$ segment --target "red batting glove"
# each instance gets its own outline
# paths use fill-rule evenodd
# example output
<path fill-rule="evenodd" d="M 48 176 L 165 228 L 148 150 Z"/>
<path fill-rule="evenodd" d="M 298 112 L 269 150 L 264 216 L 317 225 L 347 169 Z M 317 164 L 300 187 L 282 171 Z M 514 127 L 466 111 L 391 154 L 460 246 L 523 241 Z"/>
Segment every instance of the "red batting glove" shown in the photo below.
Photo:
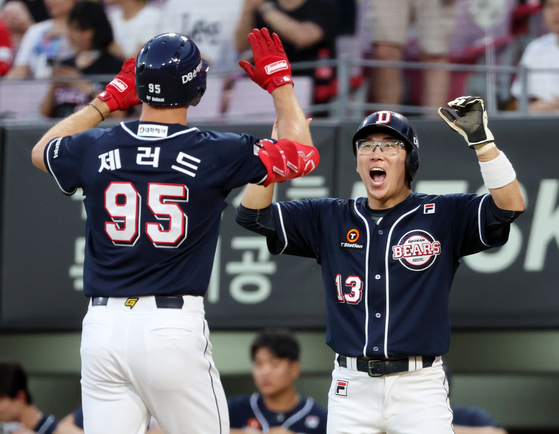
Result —
<path fill-rule="evenodd" d="M 118 110 L 126 110 L 131 107 L 141 103 L 137 96 L 135 86 L 135 58 L 129 58 L 123 65 L 121 71 L 106 87 L 104 91 L 100 93 L 97 97 L 105 102 L 108 106 L 111 112 Z"/>
<path fill-rule="evenodd" d="M 278 87 L 288 84 L 293 85 L 291 68 L 279 37 L 275 32 L 271 38 L 267 28 L 262 28 L 261 30 L 255 29 L 248 36 L 253 54 L 255 66 L 243 60 L 239 62 L 240 67 L 245 70 L 252 80 L 264 89 L 271 93 Z"/>

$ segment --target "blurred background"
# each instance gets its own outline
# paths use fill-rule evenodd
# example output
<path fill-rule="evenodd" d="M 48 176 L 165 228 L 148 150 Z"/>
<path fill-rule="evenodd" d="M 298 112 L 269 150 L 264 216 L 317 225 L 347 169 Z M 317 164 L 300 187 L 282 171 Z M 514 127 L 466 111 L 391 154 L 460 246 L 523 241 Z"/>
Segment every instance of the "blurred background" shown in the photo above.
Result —
<path fill-rule="evenodd" d="M 85 216 L 80 193 L 68 200 L 45 175 L 32 166 L 29 156 L 32 147 L 51 124 L 86 105 L 151 36 L 171 30 L 192 37 L 210 64 L 207 90 L 199 105 L 188 110 L 188 125 L 204 129 L 249 133 L 268 138 L 274 118 L 273 100 L 246 76 L 236 63 L 250 55 L 246 34 L 254 27 L 266 26 L 280 35 L 292 65 L 296 93 L 305 112 L 314 119 L 311 126 L 314 142 L 321 152 L 321 166 L 310 176 L 279 185 L 276 191 L 278 201 L 327 196 L 349 198 L 364 195 L 350 148 L 352 135 L 365 115 L 384 108 L 405 114 L 418 129 L 421 166 L 412 188 L 422 193 L 484 192 L 477 162 L 460 137 L 439 120 L 436 108 L 461 95 L 481 95 L 487 103 L 490 130 L 516 169 L 528 208 L 513 225 L 509 242 L 501 249 L 464 258 L 451 293 L 452 348 L 444 357 L 453 371 L 451 402 L 457 406 L 475 406 L 487 410 L 508 433 L 559 433 L 559 170 L 559 42 L 559 0 L 425 0 L 417 1 L 337 0 L 204 0 L 115 0 L 95 1 L 61 0 L 5 0 L 0 3 L 0 286 L 0 360 L 19 361 L 28 373 L 35 402 L 43 412 L 61 418 L 80 406 L 80 329 L 88 303 L 82 292 Z M 295 330 L 302 346 L 302 371 L 297 390 L 326 405 L 334 354 L 326 345 L 324 299 L 319 266 L 312 260 L 270 256 L 263 237 L 255 236 L 236 225 L 233 217 L 243 191 L 238 189 L 229 196 L 206 304 L 215 361 L 228 395 L 256 391 L 251 377 L 250 342 L 263 326 L 288 326 Z M 103 126 L 138 116 L 133 109 L 107 120 Z M 286 14 L 292 27 L 284 28 L 273 20 L 274 14 Z"/>

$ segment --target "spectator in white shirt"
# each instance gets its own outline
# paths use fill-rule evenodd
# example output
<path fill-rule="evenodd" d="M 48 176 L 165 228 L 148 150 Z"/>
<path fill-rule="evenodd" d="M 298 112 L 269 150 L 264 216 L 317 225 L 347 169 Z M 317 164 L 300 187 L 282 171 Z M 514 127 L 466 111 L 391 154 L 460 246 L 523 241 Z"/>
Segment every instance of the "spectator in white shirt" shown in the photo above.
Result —
<path fill-rule="evenodd" d="M 160 33 L 167 32 L 175 32 L 183 34 L 192 39 L 199 48 L 202 56 L 210 65 L 211 73 L 238 71 L 237 56 L 234 45 L 234 35 L 235 27 L 241 12 L 243 0 L 166 0 L 162 10 L 160 29 Z M 248 41 L 246 36 L 252 29 L 251 27 L 243 37 Z"/>
<path fill-rule="evenodd" d="M 6 78 L 10 79 L 37 78 L 49 78 L 52 71 L 52 66 L 73 54 L 68 38 L 68 17 L 77 0 L 45 0 L 45 5 L 52 18 L 32 25 L 25 33 L 22 40 L 13 66 Z"/>
<path fill-rule="evenodd" d="M 533 113 L 551 111 L 559 111 L 559 0 L 542 0 L 543 13 L 544 21 L 551 32 L 534 40 L 527 46 L 520 60 L 520 65 L 527 67 L 527 93 L 529 100 L 528 110 Z M 511 90 L 512 95 L 518 100 L 523 92 L 521 80 L 517 77 L 513 83 Z M 540 72 L 530 70 L 533 69 L 555 69 L 558 71 Z"/>
<path fill-rule="evenodd" d="M 148 40 L 165 31 L 159 31 L 160 17 L 160 9 L 150 4 L 147 4 L 146 0 L 105 0 L 104 3 L 107 7 L 107 13 L 113 29 L 115 42 L 117 46 L 112 52 L 116 55 L 125 59 L 136 56 L 141 48 Z"/>

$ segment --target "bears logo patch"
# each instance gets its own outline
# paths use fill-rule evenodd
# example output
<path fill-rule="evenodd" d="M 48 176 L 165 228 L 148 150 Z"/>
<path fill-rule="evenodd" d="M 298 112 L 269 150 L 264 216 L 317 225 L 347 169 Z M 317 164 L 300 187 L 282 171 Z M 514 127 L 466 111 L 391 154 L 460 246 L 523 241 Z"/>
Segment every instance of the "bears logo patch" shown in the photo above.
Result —
<path fill-rule="evenodd" d="M 435 261 L 437 257 L 441 252 L 441 243 L 435 239 L 432 235 L 425 231 L 421 230 L 414 230 L 407 233 L 399 240 L 398 245 L 392 246 L 392 259 L 397 260 L 405 267 L 413 271 L 422 271 L 430 267 Z"/>

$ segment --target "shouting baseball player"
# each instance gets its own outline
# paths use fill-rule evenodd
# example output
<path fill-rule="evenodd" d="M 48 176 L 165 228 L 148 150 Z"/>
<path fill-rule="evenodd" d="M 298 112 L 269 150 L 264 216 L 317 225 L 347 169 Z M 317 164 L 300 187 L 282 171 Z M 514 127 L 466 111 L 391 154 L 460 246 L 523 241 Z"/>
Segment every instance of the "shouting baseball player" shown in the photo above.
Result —
<path fill-rule="evenodd" d="M 119 75 L 86 107 L 52 127 L 34 147 L 32 157 L 35 165 L 51 174 L 64 193 L 71 195 L 79 188 L 83 189 L 87 214 L 83 293 L 91 299 L 83 324 L 81 350 L 84 421 L 86 434 L 119 433 L 144 434 L 151 414 L 157 419 L 165 433 L 227 434 L 229 427 L 227 405 L 220 379 L 212 358 L 208 327 L 204 317 L 203 297 L 208 287 L 225 199 L 232 189 L 250 182 L 265 185 L 307 174 L 318 164 L 318 154 L 312 143 L 306 119 L 293 92 L 289 63 L 278 35 L 255 29 L 249 36 L 256 64 L 240 64 L 256 83 L 271 93 L 275 103 L 280 131 L 278 140 L 260 140 L 254 136 L 203 131 L 187 126 L 187 110 L 198 103 L 206 88 L 207 65 L 195 44 L 187 37 L 174 33 L 161 34 L 147 42 L 136 57 L 126 61 Z M 94 128 L 112 111 L 125 109 L 142 102 L 142 112 L 139 121 L 126 122 L 109 129 Z"/>
<path fill-rule="evenodd" d="M 273 188 L 249 185 L 237 213 L 237 220 L 242 226 L 267 236 L 270 251 L 275 254 L 288 254 L 314 258 L 321 264 L 327 310 L 327 343 L 336 353 L 328 407 L 328 433 L 422 433 L 452 434 L 452 415 L 449 406 L 441 355 L 448 351 L 450 335 L 448 304 L 450 287 L 461 257 L 503 244 L 507 241 L 511 222 L 524 210 L 524 203 L 513 167 L 505 155 L 495 145 L 493 136 L 488 127 L 484 103 L 480 97 L 461 97 L 448 104 L 456 113 L 442 107 L 438 112 L 451 127 L 462 135 L 478 157 L 484 182 L 490 193 L 485 195 L 462 194 L 440 195 L 419 194 L 411 191 L 411 183 L 419 167 L 419 142 L 415 130 L 404 116 L 390 111 L 375 112 L 366 118 L 353 137 L 352 148 L 357 161 L 357 170 L 367 191 L 367 197 L 349 200 L 327 198 L 301 201 L 272 203 Z"/>

